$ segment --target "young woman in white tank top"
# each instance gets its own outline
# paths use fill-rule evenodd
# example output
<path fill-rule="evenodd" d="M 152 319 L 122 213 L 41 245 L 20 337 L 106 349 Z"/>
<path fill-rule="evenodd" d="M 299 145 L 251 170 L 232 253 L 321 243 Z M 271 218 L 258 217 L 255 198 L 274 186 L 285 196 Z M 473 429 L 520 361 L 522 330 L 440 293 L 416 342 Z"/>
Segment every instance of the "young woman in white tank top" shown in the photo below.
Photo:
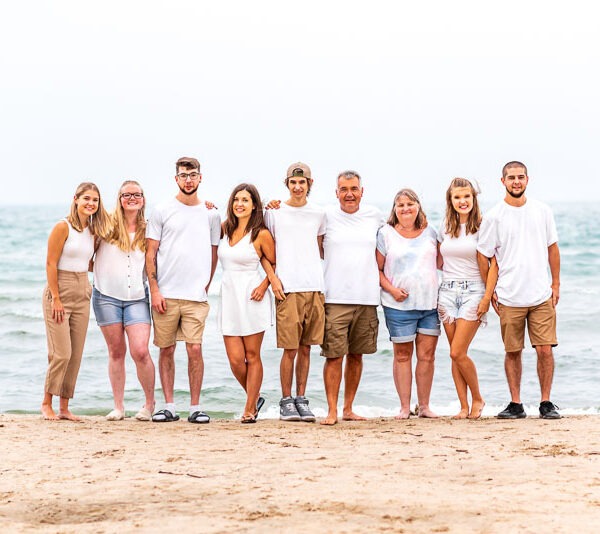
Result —
<path fill-rule="evenodd" d="M 450 355 L 452 359 L 452 374 L 460 403 L 460 411 L 453 417 L 459 419 L 467 418 L 476 419 L 480 417 L 485 403 L 480 392 L 476 368 L 468 353 L 469 346 L 480 325 L 486 323 L 485 316 L 489 308 L 497 277 L 497 265 L 494 258 L 491 264 L 476 250 L 481 217 L 477 199 L 477 193 L 470 181 L 462 178 L 454 178 L 446 192 L 446 215 L 438 236 L 442 275 L 442 282 L 439 290 L 438 305 L 439 318 L 444 327 L 450 346 Z M 471 392 L 472 402 L 469 410 L 468 395 L 468 388 Z"/>
<path fill-rule="evenodd" d="M 76 190 L 69 215 L 55 225 L 49 236 L 46 266 L 47 285 L 44 291 L 43 308 L 48 344 L 48 365 L 41 411 L 44 418 L 50 420 L 67 419 L 76 421 L 80 419 L 70 412 L 68 404 L 74 393 L 75 385 L 81 361 L 89 319 L 89 305 L 91 290 L 88 278 L 89 263 L 94 253 L 94 238 L 106 236 L 108 228 L 108 217 L 102 205 L 100 194 L 96 184 L 84 181 Z M 54 412 L 52 404 L 53 396 L 60 396 L 60 405 L 58 415 Z"/>
<path fill-rule="evenodd" d="M 154 407 L 155 368 L 148 349 L 151 325 L 150 312 L 145 273 L 146 229 L 144 193 L 137 181 L 128 180 L 123 183 L 118 191 L 116 208 L 112 216 L 111 232 L 107 239 L 101 241 L 97 250 L 94 265 L 93 305 L 97 323 L 100 327 L 108 347 L 108 372 L 113 392 L 114 408 L 105 418 L 110 421 L 124 420 L 125 359 L 127 346 L 136 366 L 137 376 L 144 392 L 146 402 L 134 417 L 141 421 L 150 421 Z"/>

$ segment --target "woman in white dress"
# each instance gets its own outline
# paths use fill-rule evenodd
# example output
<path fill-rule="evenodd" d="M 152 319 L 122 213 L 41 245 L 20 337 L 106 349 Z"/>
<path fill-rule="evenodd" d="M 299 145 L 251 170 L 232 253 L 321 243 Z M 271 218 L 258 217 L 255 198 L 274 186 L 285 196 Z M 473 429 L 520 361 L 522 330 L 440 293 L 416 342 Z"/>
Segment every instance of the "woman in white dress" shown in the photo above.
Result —
<path fill-rule="evenodd" d="M 270 282 L 277 284 L 274 272 L 275 262 L 275 247 L 273 238 L 264 225 L 262 205 L 258 192 L 253 185 L 242 183 L 234 189 L 229 199 L 227 210 L 227 218 L 222 225 L 222 238 L 217 252 L 223 268 L 220 306 L 217 317 L 232 372 L 247 394 L 247 400 L 241 420 L 242 423 L 254 423 L 264 400 L 259 394 L 263 376 L 263 370 L 260 351 L 265 329 L 272 325 L 272 303 L 270 295 L 265 296 Z M 268 276 L 263 278 L 258 269 L 261 262 Z"/>
<path fill-rule="evenodd" d="M 120 186 L 115 211 L 112 218 L 112 231 L 108 238 L 100 242 L 96 255 L 94 266 L 93 306 L 97 322 L 101 329 L 108 348 L 108 372 L 113 392 L 114 408 L 105 418 L 110 421 L 124 420 L 125 359 L 128 344 L 130 354 L 136 365 L 137 376 L 144 392 L 145 403 L 135 416 L 139 421 L 150 421 L 154 406 L 155 368 L 148 349 L 151 321 L 145 271 L 145 260 L 146 242 L 145 235 L 146 223 L 144 211 L 145 200 L 142 188 L 138 182 L 129 179 Z"/>
<path fill-rule="evenodd" d="M 460 404 L 460 411 L 453 417 L 459 419 L 478 419 L 481 415 L 485 403 L 479 389 L 478 377 L 474 362 L 468 355 L 469 347 L 480 325 L 487 323 L 485 319 L 496 282 L 498 269 L 495 257 L 491 262 L 477 251 L 478 234 L 482 219 L 475 190 L 471 182 L 463 178 L 455 178 L 451 182 L 446 194 L 446 215 L 438 236 L 440 256 L 442 267 L 442 281 L 439 291 L 438 312 L 450 345 L 450 355 L 452 359 L 452 374 Z M 468 388 L 471 392 L 472 404 L 470 410 L 468 400 Z"/>

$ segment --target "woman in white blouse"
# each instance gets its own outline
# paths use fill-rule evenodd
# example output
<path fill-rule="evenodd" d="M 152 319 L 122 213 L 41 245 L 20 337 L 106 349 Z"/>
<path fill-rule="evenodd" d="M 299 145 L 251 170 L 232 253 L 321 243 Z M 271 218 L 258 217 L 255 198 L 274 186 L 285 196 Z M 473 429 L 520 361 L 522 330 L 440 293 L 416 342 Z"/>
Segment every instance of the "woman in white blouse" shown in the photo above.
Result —
<path fill-rule="evenodd" d="M 119 191 L 116 208 L 113 217 L 113 228 L 109 238 L 100 242 L 96 255 L 94 266 L 93 306 L 97 321 L 107 344 L 109 356 L 109 375 L 114 397 L 114 408 L 105 418 L 111 421 L 122 420 L 125 416 L 124 402 L 126 338 L 131 356 L 135 363 L 138 378 L 145 395 L 145 403 L 135 416 L 139 421 L 150 421 L 154 406 L 155 368 L 148 349 L 151 323 L 145 271 L 145 229 L 146 225 L 144 211 L 145 201 L 143 191 L 138 182 L 129 180 L 123 183 Z"/>

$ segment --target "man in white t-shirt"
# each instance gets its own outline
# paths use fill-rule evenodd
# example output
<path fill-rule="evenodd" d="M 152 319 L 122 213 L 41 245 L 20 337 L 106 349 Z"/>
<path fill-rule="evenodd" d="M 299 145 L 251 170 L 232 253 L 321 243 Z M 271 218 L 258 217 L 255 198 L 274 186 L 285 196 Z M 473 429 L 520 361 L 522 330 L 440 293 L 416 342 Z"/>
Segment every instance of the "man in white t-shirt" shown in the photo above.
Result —
<path fill-rule="evenodd" d="M 305 163 L 297 162 L 289 166 L 284 182 L 291 196 L 276 209 L 267 210 L 264 222 L 274 237 L 276 248 L 276 273 L 282 283 L 285 300 L 277 300 L 276 317 L 277 346 L 283 350 L 280 368 L 282 395 L 280 402 L 280 420 L 314 422 L 315 418 L 305 394 L 310 362 L 310 346 L 322 344 L 324 327 L 324 282 L 319 248 L 325 228 L 325 211 L 307 200 L 313 183 L 310 169 Z M 296 396 L 292 397 L 292 386 L 295 366 Z"/>
<path fill-rule="evenodd" d="M 555 308 L 559 299 L 560 275 L 560 256 L 555 222 L 550 208 L 538 201 L 526 198 L 525 193 L 529 181 L 526 165 L 517 161 L 511 161 L 503 167 L 501 180 L 506 190 L 505 198 L 484 216 L 479 232 L 478 251 L 488 258 L 496 257 L 499 269 L 494 306 L 500 317 L 501 332 L 505 348 L 505 370 L 512 401 L 496 417 L 504 419 L 525 418 L 526 414 L 520 399 L 520 391 L 525 324 L 527 327 L 530 341 L 537 354 L 537 368 L 541 391 L 540 417 L 547 419 L 560 419 L 557 407 L 549 400 L 554 370 L 553 347 L 557 345 Z"/>
<path fill-rule="evenodd" d="M 376 353 L 378 329 L 377 307 L 380 301 L 379 274 L 375 256 L 377 232 L 383 221 L 380 211 L 374 207 L 361 205 L 363 190 L 359 174 L 353 171 L 346 171 L 338 174 L 336 195 L 340 204 L 327 210 L 327 224 L 322 246 L 324 261 L 325 299 L 325 334 L 321 354 L 326 357 L 324 368 L 324 380 L 328 406 L 328 415 L 320 424 L 333 425 L 337 423 L 337 405 L 342 376 L 345 382 L 342 420 L 365 420 L 353 412 L 353 404 L 361 376 L 363 365 L 362 355 Z M 343 366 L 344 355 L 346 359 L 345 370 Z"/>
<path fill-rule="evenodd" d="M 197 159 L 185 157 L 177 160 L 175 181 L 180 189 L 176 197 L 156 207 L 148 222 L 146 234 L 147 240 L 146 267 L 150 287 L 154 334 L 154 344 L 160 348 L 159 361 L 159 370 L 165 401 L 165 408 L 155 413 L 152 420 L 156 422 L 169 422 L 178 420 L 174 398 L 175 355 L 176 341 L 185 341 L 188 358 L 188 372 L 191 401 L 188 421 L 194 423 L 209 423 L 210 417 L 200 409 L 199 402 L 204 370 L 202 351 L 202 337 L 208 312 L 207 291 L 215 270 L 221 230 L 219 213 L 215 210 L 208 210 L 198 197 L 197 192 L 201 180 L 200 165 Z"/>

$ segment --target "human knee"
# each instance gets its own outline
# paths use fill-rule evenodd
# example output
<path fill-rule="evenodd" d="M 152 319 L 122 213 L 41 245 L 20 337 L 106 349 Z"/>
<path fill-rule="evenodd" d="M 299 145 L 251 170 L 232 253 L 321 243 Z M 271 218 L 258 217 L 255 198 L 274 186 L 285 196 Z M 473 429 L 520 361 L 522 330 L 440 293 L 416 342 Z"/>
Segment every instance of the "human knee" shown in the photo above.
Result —
<path fill-rule="evenodd" d="M 431 351 L 427 350 L 429 351 L 417 351 L 417 360 L 420 362 L 432 363 L 435 359 L 435 351 Z"/>
<path fill-rule="evenodd" d="M 466 352 L 463 351 L 452 347 L 450 349 L 450 358 L 455 362 L 459 362 L 465 359 L 467 356 Z"/>
<path fill-rule="evenodd" d="M 409 350 L 405 348 L 395 348 L 394 351 L 394 357 L 395 361 L 401 363 L 405 363 L 411 361 L 412 357 L 412 346 Z"/>
<path fill-rule="evenodd" d="M 544 345 L 542 346 L 536 346 L 536 351 L 539 359 L 552 359 L 553 357 L 552 345 Z"/>

